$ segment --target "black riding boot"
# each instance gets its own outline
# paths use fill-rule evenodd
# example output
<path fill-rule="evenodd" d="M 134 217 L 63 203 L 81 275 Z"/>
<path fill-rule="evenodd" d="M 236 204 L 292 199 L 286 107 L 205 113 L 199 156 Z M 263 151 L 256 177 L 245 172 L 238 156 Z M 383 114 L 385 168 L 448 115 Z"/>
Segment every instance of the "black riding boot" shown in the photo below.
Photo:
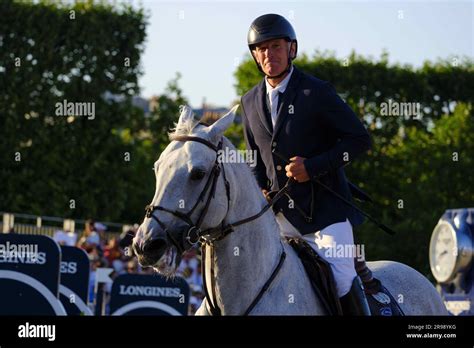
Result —
<path fill-rule="evenodd" d="M 352 286 L 349 292 L 345 295 L 340 298 L 341 308 L 342 306 L 343 315 L 350 316 L 371 316 L 371 314 L 367 300 L 364 292 L 362 283 L 359 277 L 357 275 L 353 281 Z"/>

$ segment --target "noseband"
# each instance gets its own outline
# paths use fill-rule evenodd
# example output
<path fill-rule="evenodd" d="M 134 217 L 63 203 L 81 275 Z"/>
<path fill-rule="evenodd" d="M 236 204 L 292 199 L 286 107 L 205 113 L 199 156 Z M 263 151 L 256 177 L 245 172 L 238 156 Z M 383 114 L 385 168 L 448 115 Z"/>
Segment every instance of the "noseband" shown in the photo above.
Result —
<path fill-rule="evenodd" d="M 273 204 L 287 192 L 290 182 L 292 181 L 288 180 L 285 186 L 279 191 L 275 195 L 258 213 L 249 217 L 224 226 L 224 221 L 222 221 L 221 226 L 202 230 L 201 227 L 203 221 L 207 214 L 211 201 L 215 194 L 217 182 L 221 172 L 222 172 L 226 190 L 228 210 L 230 206 L 230 185 L 226 178 L 224 168 L 219 161 L 218 151 L 222 149 L 223 140 L 221 139 L 217 146 L 202 138 L 191 136 L 178 136 L 173 139 L 181 142 L 191 141 L 198 142 L 205 145 L 216 152 L 216 159 L 210 174 L 203 190 L 200 194 L 198 199 L 189 212 L 185 213 L 176 210 L 172 210 L 159 206 L 148 205 L 145 209 L 146 213 L 146 218 L 153 218 L 165 232 L 167 236 L 181 254 L 185 251 L 184 243 L 186 242 L 193 246 L 199 243 L 209 245 L 211 252 L 211 289 L 213 293 L 213 298 L 216 299 L 215 292 L 215 279 L 212 261 L 214 257 L 214 249 L 212 243 L 222 239 L 235 230 L 234 227 L 241 225 L 256 219 L 263 215 Z M 164 224 L 158 219 L 154 213 L 156 210 L 169 213 L 184 221 L 189 227 L 183 241 L 177 241 L 171 234 Z M 279 262 L 262 288 L 243 315 L 248 315 L 257 304 L 276 276 L 281 268 L 287 254 L 282 250 Z M 221 315 L 220 308 L 215 304 L 210 299 L 206 282 L 205 263 L 206 260 L 205 247 L 202 247 L 202 266 L 203 286 L 206 298 L 212 315 Z M 200 202 L 204 200 L 207 193 L 207 199 L 196 223 L 193 223 L 191 217 Z"/>

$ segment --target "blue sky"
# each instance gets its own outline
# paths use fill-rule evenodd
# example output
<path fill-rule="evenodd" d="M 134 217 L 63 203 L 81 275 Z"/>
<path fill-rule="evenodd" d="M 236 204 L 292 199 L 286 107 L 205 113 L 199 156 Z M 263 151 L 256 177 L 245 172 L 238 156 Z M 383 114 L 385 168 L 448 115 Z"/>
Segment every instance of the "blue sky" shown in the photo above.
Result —
<path fill-rule="evenodd" d="M 246 37 L 249 26 L 253 19 L 265 13 L 278 13 L 289 19 L 295 29 L 299 43 L 299 51 L 312 56 L 316 49 L 334 51 L 337 57 L 344 58 L 354 49 L 359 54 L 378 58 L 385 48 L 389 53 L 389 61 L 420 66 L 424 61 L 453 56 L 474 56 L 474 1 L 271 1 L 149 1 L 141 2 L 150 14 L 145 51 L 141 62 L 144 73 L 140 80 L 142 96 L 147 97 L 163 93 L 168 81 L 174 78 L 177 71 L 181 73 L 180 86 L 193 107 L 200 107 L 204 97 L 208 103 L 218 106 L 229 106 L 236 98 L 234 72 L 238 63 L 248 54 Z"/>

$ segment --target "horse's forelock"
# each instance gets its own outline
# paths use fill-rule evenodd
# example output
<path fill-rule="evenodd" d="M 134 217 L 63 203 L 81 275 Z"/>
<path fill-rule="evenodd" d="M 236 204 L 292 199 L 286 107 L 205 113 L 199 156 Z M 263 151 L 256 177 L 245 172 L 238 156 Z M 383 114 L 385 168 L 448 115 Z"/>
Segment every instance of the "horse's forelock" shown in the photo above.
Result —
<path fill-rule="evenodd" d="M 175 123 L 174 126 L 168 134 L 168 137 L 170 141 L 176 140 L 177 137 L 184 135 L 191 135 L 199 137 L 208 140 L 212 142 L 214 139 L 210 139 L 209 134 L 206 130 L 207 126 L 204 124 L 200 124 L 198 120 L 191 119 L 193 120 L 188 120 L 183 123 Z"/>
<path fill-rule="evenodd" d="M 176 139 L 176 137 L 184 135 L 191 135 L 194 129 L 198 123 L 199 121 L 194 119 L 190 119 L 182 123 L 174 123 L 174 126 L 168 134 L 170 141 L 172 141 Z"/>

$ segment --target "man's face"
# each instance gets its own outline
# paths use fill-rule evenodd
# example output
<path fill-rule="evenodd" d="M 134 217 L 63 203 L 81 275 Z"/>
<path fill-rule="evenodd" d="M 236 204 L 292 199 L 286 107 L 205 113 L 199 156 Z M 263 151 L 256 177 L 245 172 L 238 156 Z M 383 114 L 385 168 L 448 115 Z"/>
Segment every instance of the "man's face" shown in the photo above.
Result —
<path fill-rule="evenodd" d="M 252 52 L 255 58 L 262 68 L 266 75 L 275 76 L 282 73 L 286 69 L 288 62 L 288 56 L 290 44 L 284 39 L 273 39 L 258 44 Z M 295 45 L 291 45 L 291 50 L 290 54 L 294 57 Z"/>

